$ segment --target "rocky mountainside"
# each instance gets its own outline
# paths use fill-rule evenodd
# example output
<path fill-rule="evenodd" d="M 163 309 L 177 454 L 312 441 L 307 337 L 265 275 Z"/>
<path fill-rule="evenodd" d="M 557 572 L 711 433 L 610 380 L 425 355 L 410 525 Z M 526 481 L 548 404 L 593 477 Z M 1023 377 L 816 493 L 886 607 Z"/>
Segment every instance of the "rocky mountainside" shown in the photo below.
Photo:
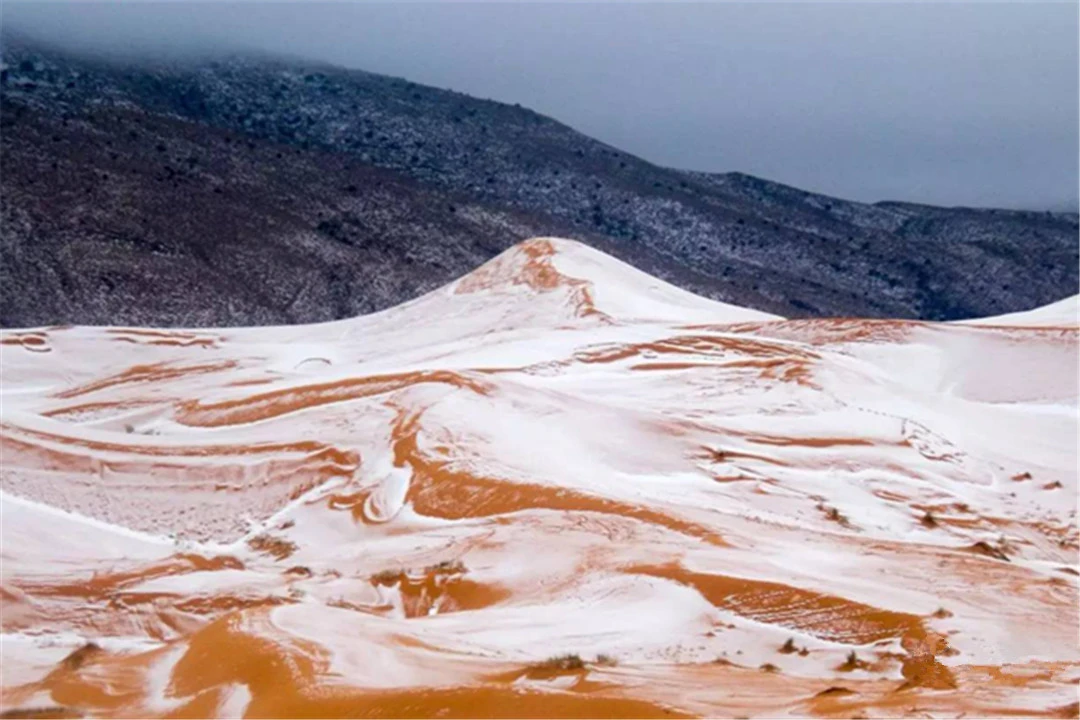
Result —
<path fill-rule="evenodd" d="M 0 107 L 3 159 L 0 248 L 0 324 L 8 327 L 66 323 L 202 326 L 306 322 L 345 317 L 397 304 L 461 275 L 524 237 L 555 234 L 572 236 L 699 294 L 784 315 L 845 315 L 953 319 L 1025 310 L 1078 292 L 1077 215 L 848 202 L 739 174 L 704 174 L 657 167 L 529 110 L 373 74 L 306 62 L 254 55 L 137 64 L 69 55 L 16 37 L 5 37 Z"/>

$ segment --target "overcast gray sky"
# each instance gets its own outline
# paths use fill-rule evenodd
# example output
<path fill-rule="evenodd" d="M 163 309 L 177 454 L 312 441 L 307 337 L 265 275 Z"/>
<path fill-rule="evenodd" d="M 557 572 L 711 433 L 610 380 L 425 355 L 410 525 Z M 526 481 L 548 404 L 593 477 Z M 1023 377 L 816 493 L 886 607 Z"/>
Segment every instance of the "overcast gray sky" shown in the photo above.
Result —
<path fill-rule="evenodd" d="M 131 50 L 255 47 L 311 57 L 533 108 L 597 138 L 660 164 L 705 171 L 742 171 L 821 192 L 862 200 L 898 199 L 933 203 L 1076 209 L 1078 189 L 1078 6 L 1077 2 L 863 3 L 459 3 L 453 2 L 345 3 L 193 2 L 155 3 L 17 3 L 6 0 L 2 7 L 4 24 L 75 45 Z"/>

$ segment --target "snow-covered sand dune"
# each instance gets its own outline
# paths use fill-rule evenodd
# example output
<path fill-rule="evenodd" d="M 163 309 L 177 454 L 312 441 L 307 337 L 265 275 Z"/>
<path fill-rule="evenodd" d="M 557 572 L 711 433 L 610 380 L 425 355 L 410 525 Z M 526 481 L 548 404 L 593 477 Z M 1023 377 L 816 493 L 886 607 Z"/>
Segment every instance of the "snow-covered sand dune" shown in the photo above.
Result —
<path fill-rule="evenodd" d="M 117 716 L 795 716 L 1014 715 L 1075 716 L 1080 659 L 1077 637 L 1077 302 L 976 323 L 785 319 L 698 298 L 571 240 L 537 239 L 521 244 L 451 285 L 390 311 L 314 326 L 203 330 L 67 327 L 2 332 L 2 710 Z"/>

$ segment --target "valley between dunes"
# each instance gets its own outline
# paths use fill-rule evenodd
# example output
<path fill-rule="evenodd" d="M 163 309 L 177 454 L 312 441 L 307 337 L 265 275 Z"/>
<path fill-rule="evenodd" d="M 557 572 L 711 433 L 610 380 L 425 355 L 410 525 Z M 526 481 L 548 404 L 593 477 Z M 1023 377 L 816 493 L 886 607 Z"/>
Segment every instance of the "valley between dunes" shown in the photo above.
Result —
<path fill-rule="evenodd" d="M 518 245 L 458 281 L 418 299 L 376 314 L 318 325 L 207 330 L 59 327 L 2 331 L 2 538 L 0 678 L 3 717 L 782 717 L 1077 717 L 1080 675 L 1077 502 L 1077 298 L 1026 313 L 961 323 L 836 319 L 789 320 L 696 297 L 573 241 L 539 238 Z"/>

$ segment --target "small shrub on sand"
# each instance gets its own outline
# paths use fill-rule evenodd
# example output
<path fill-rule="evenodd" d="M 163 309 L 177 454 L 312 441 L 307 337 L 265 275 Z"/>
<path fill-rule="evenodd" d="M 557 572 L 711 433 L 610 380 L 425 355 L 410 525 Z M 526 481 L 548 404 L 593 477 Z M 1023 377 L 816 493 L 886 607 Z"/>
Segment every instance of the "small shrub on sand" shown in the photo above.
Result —
<path fill-rule="evenodd" d="M 612 667 L 617 665 L 617 660 L 612 656 L 605 654 L 597 654 L 594 665 Z"/>
<path fill-rule="evenodd" d="M 285 559 L 293 554 L 297 549 L 297 545 L 291 541 L 266 533 L 251 538 L 247 541 L 247 545 L 253 550 L 270 555 L 279 560 Z"/>
<path fill-rule="evenodd" d="M 1003 549 L 993 546 L 985 541 L 978 541 L 970 546 L 970 550 L 976 553 L 1007 562 L 1011 561 Z"/>
<path fill-rule="evenodd" d="M 463 562 L 459 560 L 447 560 L 434 565 L 429 566 L 424 569 L 427 574 L 456 574 L 465 573 L 467 569 Z"/>
<path fill-rule="evenodd" d="M 586 664 L 578 654 L 564 654 L 551 657 L 530 666 L 532 669 L 543 670 L 567 671 L 583 669 Z"/>
<path fill-rule="evenodd" d="M 775 665 L 771 663 L 766 663 L 762 665 L 761 664 L 760 669 L 765 672 L 774 673 L 779 671 L 779 668 Z"/>
<path fill-rule="evenodd" d="M 839 671 L 844 672 L 850 672 L 856 670 L 868 669 L 870 667 L 868 663 L 859 659 L 855 651 L 853 650 L 848 653 L 844 663 L 835 668 Z"/>
<path fill-rule="evenodd" d="M 818 509 L 823 512 L 827 520 L 837 523 L 846 528 L 850 528 L 851 524 L 846 516 L 839 511 L 836 507 L 828 506 L 821 502 L 816 505 Z"/>
<path fill-rule="evenodd" d="M 793 638 L 788 638 L 785 642 L 780 648 L 780 652 L 785 654 L 789 654 L 797 652 L 797 649 Z"/>
<path fill-rule="evenodd" d="M 725 462 L 727 459 L 727 455 L 723 450 L 709 448 L 707 451 L 714 462 Z"/>
<path fill-rule="evenodd" d="M 920 523 L 924 526 L 928 528 L 934 528 L 938 526 L 938 522 L 936 518 L 928 509 L 921 518 Z"/>

